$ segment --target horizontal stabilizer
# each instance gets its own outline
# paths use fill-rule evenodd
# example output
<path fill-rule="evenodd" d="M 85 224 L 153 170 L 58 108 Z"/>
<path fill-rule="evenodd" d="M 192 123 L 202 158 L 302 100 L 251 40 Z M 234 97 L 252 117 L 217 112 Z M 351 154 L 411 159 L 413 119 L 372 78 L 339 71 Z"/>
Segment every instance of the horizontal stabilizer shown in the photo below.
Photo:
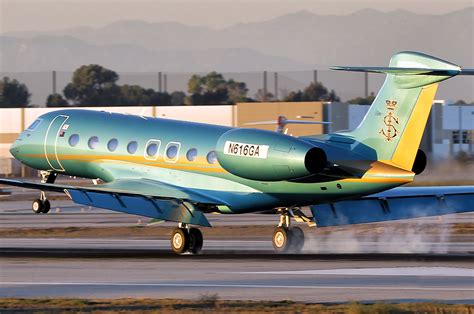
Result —
<path fill-rule="evenodd" d="M 419 68 L 391 67 L 362 67 L 340 66 L 329 67 L 333 70 L 360 72 L 383 73 L 397 75 L 419 75 L 442 76 L 455 76 L 461 74 L 463 71 L 460 69 L 441 69 Z M 470 69 L 468 70 L 464 70 L 464 74 L 470 75 L 474 75 Z"/>
<path fill-rule="evenodd" d="M 468 75 L 474 75 L 474 69 L 458 69 L 460 70 L 443 69 L 414 68 L 388 67 L 361 67 L 339 66 L 329 67 L 333 70 L 360 72 L 383 73 L 387 74 L 400 75 L 418 75 L 441 76 L 445 76 Z"/>
<path fill-rule="evenodd" d="M 322 227 L 357 224 L 379 222 L 424 217 L 458 213 L 474 211 L 474 186 L 466 186 L 464 187 L 415 187 L 411 188 L 405 187 L 397 188 L 380 193 L 353 200 L 342 201 L 329 204 L 314 205 L 310 207 L 315 221 L 318 227 Z"/>

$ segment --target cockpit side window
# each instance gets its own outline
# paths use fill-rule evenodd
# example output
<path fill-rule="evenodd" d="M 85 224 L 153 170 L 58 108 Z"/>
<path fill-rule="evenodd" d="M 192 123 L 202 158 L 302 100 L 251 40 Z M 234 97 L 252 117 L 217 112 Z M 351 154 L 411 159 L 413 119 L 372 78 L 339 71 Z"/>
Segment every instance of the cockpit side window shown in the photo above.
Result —
<path fill-rule="evenodd" d="M 41 124 L 42 120 L 43 119 L 38 119 L 34 121 L 27 129 L 29 131 L 33 131 Z"/>

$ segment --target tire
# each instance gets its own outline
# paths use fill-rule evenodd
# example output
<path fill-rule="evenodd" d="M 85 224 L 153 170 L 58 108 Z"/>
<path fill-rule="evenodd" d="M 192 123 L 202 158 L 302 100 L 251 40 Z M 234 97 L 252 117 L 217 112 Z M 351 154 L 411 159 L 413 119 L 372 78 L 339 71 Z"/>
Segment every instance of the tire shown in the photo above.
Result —
<path fill-rule="evenodd" d="M 42 213 L 43 209 L 44 206 L 42 201 L 39 199 L 37 199 L 32 202 L 32 209 L 35 214 L 38 214 Z"/>
<path fill-rule="evenodd" d="M 186 229 L 182 228 L 177 228 L 175 229 L 174 229 L 171 235 L 171 247 L 174 253 L 181 254 L 187 251 L 189 246 L 189 235 Z"/>
<path fill-rule="evenodd" d="M 290 229 L 290 230 L 292 234 L 291 239 L 291 252 L 294 253 L 299 253 L 302 251 L 304 244 L 305 239 L 303 230 L 299 227 L 294 227 Z"/>
<path fill-rule="evenodd" d="M 203 245 L 203 236 L 201 231 L 197 228 L 191 228 L 189 231 L 189 251 L 194 254 L 198 254 L 201 250 Z"/>
<path fill-rule="evenodd" d="M 43 207 L 42 212 L 43 214 L 47 214 L 50 211 L 51 205 L 49 201 L 49 199 L 48 201 L 47 199 L 43 201 Z"/>
<path fill-rule="evenodd" d="M 274 250 L 278 253 L 286 253 L 291 246 L 291 242 L 292 233 L 290 232 L 288 228 L 282 227 L 276 227 L 274 231 L 272 241 L 273 246 Z"/>

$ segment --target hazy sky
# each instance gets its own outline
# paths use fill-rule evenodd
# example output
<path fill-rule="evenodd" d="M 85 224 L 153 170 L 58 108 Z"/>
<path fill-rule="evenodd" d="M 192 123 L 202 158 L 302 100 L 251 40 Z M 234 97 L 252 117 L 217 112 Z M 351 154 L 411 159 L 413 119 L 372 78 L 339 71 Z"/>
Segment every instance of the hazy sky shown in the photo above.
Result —
<path fill-rule="evenodd" d="M 130 19 L 142 20 L 150 22 L 175 21 L 190 25 L 197 25 L 220 28 L 233 24 L 265 20 L 288 13 L 303 10 L 307 10 L 315 13 L 345 15 L 364 8 L 372 8 L 384 11 L 403 9 L 418 13 L 441 14 L 474 5 L 474 0 L 383 0 L 371 1 L 349 0 L 316 0 L 312 1 L 302 0 L 289 0 L 283 1 L 261 0 L 245 1 L 235 0 L 201 1 L 197 0 L 137 1 L 97 0 L 93 1 L 69 0 L 53 1 L 31 0 L 0 0 L 0 32 L 32 30 L 51 30 L 83 25 L 97 27 L 119 20 Z"/>

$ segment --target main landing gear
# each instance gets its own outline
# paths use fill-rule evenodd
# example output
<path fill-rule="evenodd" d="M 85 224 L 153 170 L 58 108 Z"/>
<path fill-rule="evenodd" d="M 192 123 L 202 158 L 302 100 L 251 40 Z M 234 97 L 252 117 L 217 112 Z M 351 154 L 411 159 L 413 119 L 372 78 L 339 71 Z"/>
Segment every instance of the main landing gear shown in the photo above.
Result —
<path fill-rule="evenodd" d="M 41 191 L 40 198 L 33 201 L 32 204 L 32 209 L 35 214 L 41 214 L 41 213 L 45 214 L 49 212 L 51 207 L 49 200 L 47 200 L 46 195 L 44 191 Z"/>
<path fill-rule="evenodd" d="M 272 241 L 274 250 L 278 253 L 297 253 L 301 252 L 304 245 L 304 234 L 303 230 L 299 227 L 290 227 L 291 222 L 290 215 L 292 215 L 291 209 L 280 209 L 280 220 L 278 225 L 273 232 L 273 236 Z"/>
<path fill-rule="evenodd" d="M 51 207 L 50 203 L 46 196 L 46 193 L 43 191 L 41 191 L 40 196 L 40 198 L 33 201 L 32 204 L 32 209 L 35 214 L 41 214 L 41 213 L 45 214 L 49 212 Z M 40 173 L 42 178 L 41 182 L 44 183 L 48 183 L 53 184 L 57 176 L 57 173 L 50 172 L 46 171 L 41 171 Z"/>
<path fill-rule="evenodd" d="M 201 251 L 203 244 L 203 236 L 201 232 L 198 228 L 190 227 L 188 224 L 180 223 L 176 229 L 174 229 L 171 235 L 171 246 L 174 253 L 180 254 L 188 252 L 192 254 L 197 254 Z"/>

